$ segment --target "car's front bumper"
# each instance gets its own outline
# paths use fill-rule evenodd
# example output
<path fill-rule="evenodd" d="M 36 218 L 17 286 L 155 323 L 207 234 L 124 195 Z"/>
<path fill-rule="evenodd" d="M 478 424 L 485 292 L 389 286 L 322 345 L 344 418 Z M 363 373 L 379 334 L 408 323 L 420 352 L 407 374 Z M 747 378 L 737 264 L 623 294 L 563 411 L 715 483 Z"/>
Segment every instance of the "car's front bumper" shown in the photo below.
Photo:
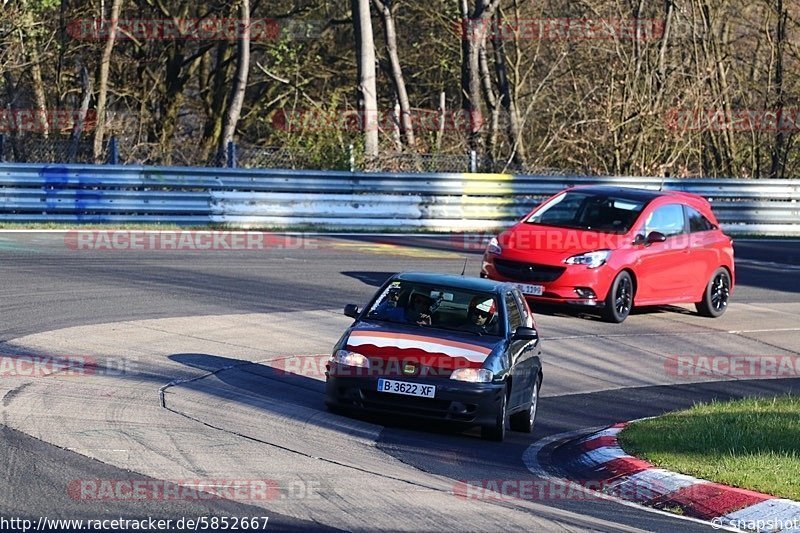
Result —
<path fill-rule="evenodd" d="M 394 376 L 386 377 L 399 381 L 436 386 L 435 398 L 423 398 L 378 391 L 378 376 L 361 377 L 334 375 L 340 372 L 326 372 L 326 405 L 366 412 L 391 414 L 431 420 L 448 421 L 473 425 L 490 425 L 495 423 L 498 409 L 505 388 L 502 383 L 470 383 L 441 378 Z"/>
<path fill-rule="evenodd" d="M 543 286 L 542 295 L 535 295 L 525 294 L 526 299 L 533 302 L 577 305 L 595 307 L 603 307 L 605 298 L 609 290 L 615 274 L 612 268 L 607 265 L 592 269 L 579 265 L 567 266 L 562 274 L 552 281 L 524 281 L 503 276 L 494 265 L 494 257 L 487 254 L 483 259 L 480 277 L 520 284 L 539 285 Z M 587 289 L 593 291 L 595 297 L 585 297 L 579 293 Z M 524 262 L 524 259 L 515 257 L 514 260 Z"/>

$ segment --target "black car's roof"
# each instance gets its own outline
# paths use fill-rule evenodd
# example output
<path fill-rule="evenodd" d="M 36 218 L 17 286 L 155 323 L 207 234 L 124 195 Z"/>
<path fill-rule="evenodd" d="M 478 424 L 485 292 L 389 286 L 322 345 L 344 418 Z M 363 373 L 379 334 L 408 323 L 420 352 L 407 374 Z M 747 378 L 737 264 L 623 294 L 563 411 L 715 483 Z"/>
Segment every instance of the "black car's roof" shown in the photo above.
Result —
<path fill-rule="evenodd" d="M 571 191 L 594 194 L 604 194 L 613 195 L 616 197 L 638 201 L 648 201 L 661 196 L 670 195 L 671 191 L 660 191 L 644 189 L 622 187 L 616 186 L 579 186 L 571 189 Z"/>
<path fill-rule="evenodd" d="M 480 278 L 447 274 L 424 272 L 403 272 L 395 275 L 392 279 L 397 280 L 407 281 L 415 283 L 423 283 L 463 290 L 482 292 L 495 292 L 499 293 L 508 288 L 509 283 Z"/>

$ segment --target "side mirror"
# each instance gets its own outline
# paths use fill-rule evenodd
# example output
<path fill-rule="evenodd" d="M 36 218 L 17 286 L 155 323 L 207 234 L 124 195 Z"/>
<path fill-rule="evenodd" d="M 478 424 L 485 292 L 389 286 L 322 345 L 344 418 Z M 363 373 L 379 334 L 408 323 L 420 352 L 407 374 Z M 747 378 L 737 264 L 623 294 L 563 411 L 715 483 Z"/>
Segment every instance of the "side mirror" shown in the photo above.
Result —
<path fill-rule="evenodd" d="M 512 340 L 525 340 L 529 341 L 539 339 L 537 329 L 523 326 L 517 328 L 512 336 Z"/>
<path fill-rule="evenodd" d="M 646 239 L 644 235 L 640 233 L 635 236 L 635 237 L 632 244 L 635 245 L 643 245 L 646 243 Z"/>
<path fill-rule="evenodd" d="M 344 308 L 344 315 L 355 319 L 359 316 L 360 312 L 357 305 L 353 304 L 347 304 Z"/>
<path fill-rule="evenodd" d="M 651 231 L 647 236 L 646 242 L 649 244 L 666 241 L 666 236 L 662 233 L 655 231 Z"/>

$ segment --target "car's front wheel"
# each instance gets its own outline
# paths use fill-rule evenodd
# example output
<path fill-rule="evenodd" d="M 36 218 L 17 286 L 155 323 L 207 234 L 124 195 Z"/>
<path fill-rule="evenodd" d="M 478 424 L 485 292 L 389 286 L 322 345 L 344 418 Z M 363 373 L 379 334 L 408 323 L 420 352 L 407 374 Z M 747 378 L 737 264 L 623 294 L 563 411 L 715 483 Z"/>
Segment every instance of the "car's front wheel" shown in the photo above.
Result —
<path fill-rule="evenodd" d="M 527 410 L 516 413 L 510 417 L 510 428 L 513 430 L 527 433 L 531 433 L 534 427 L 537 410 L 538 406 L 539 392 L 541 381 L 539 376 L 537 375 L 532 386 L 531 401 L 529 408 Z"/>
<path fill-rule="evenodd" d="M 698 313 L 704 316 L 715 318 L 721 316 L 726 311 L 730 294 L 731 282 L 730 275 L 725 267 L 719 267 L 712 275 L 706 287 L 701 301 L 695 304 Z"/>
<path fill-rule="evenodd" d="M 633 283 L 630 274 L 626 271 L 621 271 L 615 278 L 606 297 L 603 312 L 603 317 L 606 321 L 614 323 L 620 323 L 624 321 L 631 311 L 633 300 Z"/>
<path fill-rule="evenodd" d="M 500 404 L 497 409 L 495 422 L 491 425 L 481 427 L 481 437 L 485 440 L 489 440 L 498 442 L 502 442 L 505 436 L 507 425 L 508 416 L 507 409 L 507 392 L 505 387 L 501 395 Z"/>

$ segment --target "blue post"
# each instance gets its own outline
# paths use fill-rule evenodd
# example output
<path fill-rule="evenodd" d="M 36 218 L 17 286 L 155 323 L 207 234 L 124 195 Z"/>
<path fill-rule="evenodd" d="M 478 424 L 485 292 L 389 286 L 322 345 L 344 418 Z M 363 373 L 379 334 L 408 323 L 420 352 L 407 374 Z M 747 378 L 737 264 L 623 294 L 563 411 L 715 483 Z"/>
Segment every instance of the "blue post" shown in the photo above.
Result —
<path fill-rule="evenodd" d="M 227 164 L 228 168 L 237 168 L 237 152 L 235 143 L 233 141 L 229 141 L 227 148 Z"/>
<path fill-rule="evenodd" d="M 4 134 L 0 134 L 0 162 L 4 162 L 5 161 L 4 157 L 5 153 L 5 136 Z"/>
<path fill-rule="evenodd" d="M 108 164 L 115 165 L 119 165 L 119 145 L 118 140 L 116 136 L 112 136 L 109 140 L 108 151 L 109 149 L 108 160 Z"/>

